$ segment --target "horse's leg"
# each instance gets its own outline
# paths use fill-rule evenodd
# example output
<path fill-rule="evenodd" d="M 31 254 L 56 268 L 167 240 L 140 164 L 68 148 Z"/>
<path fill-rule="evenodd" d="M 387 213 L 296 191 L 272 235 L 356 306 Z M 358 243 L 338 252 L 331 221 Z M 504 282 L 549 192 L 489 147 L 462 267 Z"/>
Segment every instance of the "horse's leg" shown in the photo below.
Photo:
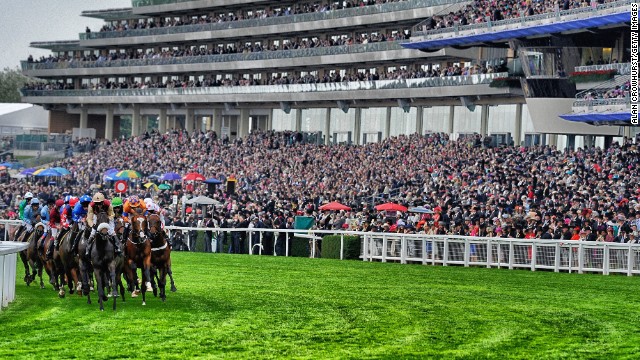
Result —
<path fill-rule="evenodd" d="M 30 276 L 30 272 L 28 260 L 27 256 L 26 251 L 21 251 L 20 253 L 20 257 L 25 269 L 25 275 L 24 280 L 28 287 L 32 281 L 31 277 Z"/>
<path fill-rule="evenodd" d="M 170 291 L 172 292 L 176 292 L 177 290 L 176 286 L 175 286 L 173 277 L 172 274 L 171 261 L 169 258 L 167 265 L 167 273 L 170 279 L 171 288 Z"/>
<path fill-rule="evenodd" d="M 167 271 L 167 267 L 165 264 L 160 270 L 160 277 L 158 283 L 158 284 L 160 288 L 160 297 L 163 302 L 166 301 L 166 283 Z"/>
<path fill-rule="evenodd" d="M 105 300 L 103 277 L 102 271 L 99 269 L 94 269 L 95 274 L 96 278 L 96 282 L 98 289 L 98 294 L 100 311 L 104 311 L 104 307 L 103 303 Z"/>
<path fill-rule="evenodd" d="M 116 302 L 118 295 L 116 279 L 116 275 L 115 260 L 112 260 L 109 266 L 109 270 L 111 285 L 112 283 L 112 291 L 113 309 L 115 312 L 116 308 Z"/>
<path fill-rule="evenodd" d="M 151 285 L 154 296 L 155 297 L 157 297 L 158 291 L 158 286 L 159 282 L 158 273 L 157 269 L 154 267 L 150 271 L 151 275 L 150 279 L 151 281 Z"/>

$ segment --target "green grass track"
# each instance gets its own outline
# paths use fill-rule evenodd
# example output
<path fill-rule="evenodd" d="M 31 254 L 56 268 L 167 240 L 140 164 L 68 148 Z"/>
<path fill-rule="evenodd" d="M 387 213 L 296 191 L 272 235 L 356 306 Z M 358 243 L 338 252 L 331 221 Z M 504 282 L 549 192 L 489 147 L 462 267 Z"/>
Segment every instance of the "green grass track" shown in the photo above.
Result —
<path fill-rule="evenodd" d="M 115 313 L 108 301 L 103 312 L 99 312 L 96 294 L 91 305 L 75 294 L 60 300 L 49 285 L 45 290 L 24 285 L 22 267 L 19 263 L 16 301 L 0 312 L 0 358 L 36 359 L 209 358 L 247 359 L 275 358 L 322 359 L 490 358 L 549 359 L 637 359 L 640 355 L 640 277 L 589 275 L 497 269 L 429 266 L 314 259 L 195 253 L 173 253 L 173 267 L 178 293 L 169 293 L 166 304 L 151 295 L 144 307 L 140 297 L 119 302 Z"/>

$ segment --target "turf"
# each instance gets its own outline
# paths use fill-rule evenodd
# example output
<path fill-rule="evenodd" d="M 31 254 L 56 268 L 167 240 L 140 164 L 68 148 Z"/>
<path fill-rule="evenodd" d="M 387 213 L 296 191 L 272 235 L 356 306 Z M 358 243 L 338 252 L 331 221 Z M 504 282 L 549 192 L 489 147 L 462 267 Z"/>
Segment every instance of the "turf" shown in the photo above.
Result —
<path fill-rule="evenodd" d="M 169 294 L 166 304 L 152 296 L 143 307 L 140 298 L 127 298 L 114 313 L 109 302 L 104 312 L 99 312 L 97 302 L 87 306 L 85 297 L 69 296 L 60 300 L 51 288 L 43 290 L 18 282 L 16 301 L 0 313 L 0 358 L 146 358 L 225 358 L 248 359 L 271 358 L 331 359 L 404 358 L 564 358 L 637 358 L 640 351 L 638 296 L 639 277 L 585 275 L 517 270 L 429 266 L 314 259 L 195 253 L 173 253 L 174 269 L 178 292 Z"/>

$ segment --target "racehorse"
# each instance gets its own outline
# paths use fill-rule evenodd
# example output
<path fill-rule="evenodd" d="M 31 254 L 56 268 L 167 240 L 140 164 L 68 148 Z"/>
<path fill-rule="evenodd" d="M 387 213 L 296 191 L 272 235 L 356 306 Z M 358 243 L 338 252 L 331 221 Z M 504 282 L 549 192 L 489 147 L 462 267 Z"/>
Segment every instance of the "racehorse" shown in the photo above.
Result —
<path fill-rule="evenodd" d="M 59 292 L 60 286 L 64 281 L 62 269 L 56 265 L 61 265 L 59 258 L 54 255 L 50 260 L 46 254 L 46 250 L 36 253 L 42 266 L 48 275 L 50 280 L 49 283 L 54 286 L 55 290 Z M 51 246 L 53 246 L 54 239 L 51 233 L 48 233 L 46 237 L 40 237 L 37 241 L 38 249 L 47 249 Z"/>
<path fill-rule="evenodd" d="M 148 225 L 145 217 L 139 209 L 138 212 L 131 214 L 131 230 L 128 237 L 125 250 L 126 256 L 126 263 L 125 267 L 128 279 L 129 289 L 132 293 L 132 297 L 138 296 L 132 285 L 137 283 L 137 268 L 143 268 L 142 278 L 144 283 L 142 287 L 143 305 L 146 305 L 146 291 L 152 291 L 150 280 L 151 256 L 151 245 L 147 235 Z"/>
<path fill-rule="evenodd" d="M 44 224 L 40 222 L 34 226 L 34 230 L 31 232 L 26 240 L 29 244 L 29 247 L 25 250 L 28 263 L 32 270 L 31 281 L 35 280 L 36 273 L 40 279 L 40 288 L 45 289 L 44 283 L 42 279 L 42 264 L 39 257 L 38 252 L 38 241 L 44 233 Z"/>
<path fill-rule="evenodd" d="M 166 234 L 162 228 L 162 224 L 160 216 L 157 214 L 152 214 L 147 217 L 149 237 L 151 242 L 151 263 L 159 272 L 157 284 L 160 289 L 160 297 L 164 302 L 166 299 L 166 276 L 171 273 L 171 249 Z M 171 290 L 176 291 L 174 282 L 172 276 L 170 274 L 171 283 Z M 156 290 L 154 287 L 154 295 L 157 295 Z"/>
<path fill-rule="evenodd" d="M 124 299 L 124 288 L 121 281 L 120 272 L 117 265 L 119 260 L 114 254 L 114 246 L 109 239 L 109 218 L 105 211 L 97 214 L 97 231 L 95 235 L 95 240 L 91 249 L 89 257 L 94 270 L 98 289 L 99 302 L 101 311 L 104 311 L 104 307 L 103 302 L 108 299 L 105 293 L 105 287 L 110 283 L 112 288 L 113 310 L 116 310 L 116 302 L 118 295 L 117 286 L 119 285 Z M 90 295 L 88 295 L 89 301 L 90 304 Z M 122 264 L 122 260 L 118 263 Z"/>
<path fill-rule="evenodd" d="M 114 230 L 116 234 L 116 239 L 124 249 L 126 245 L 126 240 L 128 237 L 130 230 L 127 222 L 124 217 L 120 216 L 116 216 L 114 223 Z M 127 289 L 135 287 L 135 291 L 139 291 L 138 282 L 133 283 L 125 273 L 125 278 L 127 282 Z"/>
<path fill-rule="evenodd" d="M 84 228 L 81 229 L 79 223 L 74 223 L 69 231 L 61 237 L 58 250 L 54 252 L 54 259 L 58 256 L 62 265 L 64 273 L 66 277 L 67 284 L 69 288 L 69 291 L 72 295 L 76 290 L 81 296 L 82 284 L 79 280 L 80 265 L 75 250 L 79 235 L 84 232 Z M 59 290 L 59 297 L 65 297 L 64 287 Z"/>
<path fill-rule="evenodd" d="M 22 262 L 25 269 L 25 273 L 24 280 L 28 287 L 31 282 L 35 280 L 36 272 L 32 274 L 30 272 L 29 261 L 27 255 L 27 250 L 24 250 L 19 253 Z M 22 231 L 16 238 L 16 235 L 20 228 L 17 228 L 13 234 L 14 238 L 14 241 L 19 242 L 28 242 L 29 240 L 28 232 L 23 228 Z"/>

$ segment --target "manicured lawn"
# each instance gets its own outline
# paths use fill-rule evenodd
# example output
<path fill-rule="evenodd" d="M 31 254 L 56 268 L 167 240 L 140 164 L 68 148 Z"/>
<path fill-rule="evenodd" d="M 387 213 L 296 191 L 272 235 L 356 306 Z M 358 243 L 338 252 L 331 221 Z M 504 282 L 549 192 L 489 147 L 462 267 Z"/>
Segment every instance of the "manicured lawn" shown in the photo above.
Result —
<path fill-rule="evenodd" d="M 22 283 L 22 272 L 18 271 L 17 300 L 0 313 L 0 358 L 70 358 L 93 359 L 133 358 L 223 358 L 252 359 L 261 358 L 352 359 L 375 358 L 566 358 L 636 358 L 640 352 L 640 304 L 638 292 L 640 277 L 565 274 L 478 268 L 444 267 L 314 259 L 195 253 L 173 253 L 177 293 L 169 293 L 166 304 L 152 296 L 143 307 L 140 298 L 128 298 L 113 313 L 110 300 L 104 313 L 99 311 L 95 295 L 92 306 L 76 295 L 60 300 L 49 286 L 45 291 Z"/>

